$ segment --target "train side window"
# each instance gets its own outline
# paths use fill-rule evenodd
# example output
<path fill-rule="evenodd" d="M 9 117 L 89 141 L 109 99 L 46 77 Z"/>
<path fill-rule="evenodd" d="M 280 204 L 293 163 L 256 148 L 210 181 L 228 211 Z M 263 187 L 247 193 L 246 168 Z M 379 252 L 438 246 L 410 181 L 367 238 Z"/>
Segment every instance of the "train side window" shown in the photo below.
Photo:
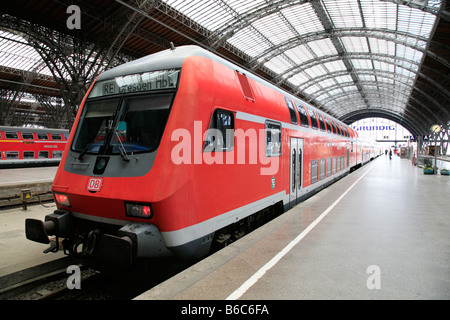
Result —
<path fill-rule="evenodd" d="M 18 139 L 18 135 L 17 132 L 5 132 L 6 138 L 7 139 Z"/>
<path fill-rule="evenodd" d="M 332 162 L 332 158 L 327 158 L 327 177 L 330 177 L 331 176 L 332 168 L 331 169 Z"/>
<path fill-rule="evenodd" d="M 309 122 L 307 113 L 304 107 L 301 105 L 297 103 L 297 109 L 299 113 L 300 118 L 300 122 L 302 126 L 309 127 Z"/>
<path fill-rule="evenodd" d="M 317 130 L 318 128 L 318 122 L 315 114 L 313 110 L 312 109 L 308 109 L 309 114 L 311 121 L 311 126 L 312 128 Z"/>
<path fill-rule="evenodd" d="M 318 160 L 312 160 L 311 165 L 311 184 L 316 183 L 318 180 Z"/>
<path fill-rule="evenodd" d="M 337 135 L 338 134 L 337 127 L 334 121 L 335 120 L 331 120 L 331 122 L 333 129 L 333 133 Z"/>
<path fill-rule="evenodd" d="M 326 131 L 324 119 L 322 114 L 318 112 L 317 113 L 319 118 L 320 126 L 320 130 L 322 131 Z"/>
<path fill-rule="evenodd" d="M 331 125 L 328 117 L 324 117 L 325 119 L 325 120 L 327 127 L 327 132 L 330 133 L 331 133 Z"/>
<path fill-rule="evenodd" d="M 41 140 L 48 140 L 48 135 L 45 133 L 37 133 L 38 139 Z"/>
<path fill-rule="evenodd" d="M 62 156 L 62 151 L 53 151 L 52 154 L 52 158 L 61 158 Z"/>
<path fill-rule="evenodd" d="M 6 154 L 6 159 L 18 159 L 19 157 L 19 152 L 17 151 L 7 151 Z"/>
<path fill-rule="evenodd" d="M 290 114 L 291 123 L 293 124 L 297 124 L 298 123 L 297 118 L 296 112 L 295 111 L 294 106 L 290 98 L 286 97 L 285 96 L 285 100 L 289 110 Z"/>
<path fill-rule="evenodd" d="M 335 126 L 337 129 L 336 134 L 341 135 L 341 131 L 338 123 L 334 122 Z"/>
<path fill-rule="evenodd" d="M 332 173 L 333 175 L 336 174 L 336 170 L 337 166 L 336 161 L 336 157 L 333 157 L 332 162 Z"/>
<path fill-rule="evenodd" d="M 26 159 L 34 159 L 35 155 L 35 152 L 33 151 L 24 151 L 23 154 L 23 158 Z"/>
<path fill-rule="evenodd" d="M 33 134 L 34 133 L 28 133 L 22 132 L 22 138 L 25 140 L 32 140 L 34 139 Z"/>
<path fill-rule="evenodd" d="M 59 134 L 51 134 L 52 139 L 55 140 L 62 140 L 61 135 Z"/>
<path fill-rule="evenodd" d="M 281 154 L 282 132 L 280 123 L 278 123 L 266 121 L 265 125 L 266 141 L 265 149 L 265 153 L 267 157 L 279 157 Z"/>
<path fill-rule="evenodd" d="M 40 159 L 45 158 L 49 158 L 49 152 L 47 151 L 39 151 L 38 154 L 38 158 Z"/>
<path fill-rule="evenodd" d="M 218 109 L 216 109 L 213 114 L 213 115 L 207 137 L 205 143 L 204 151 L 210 152 L 215 151 L 229 151 L 233 149 L 234 145 L 234 116 L 232 112 Z"/>

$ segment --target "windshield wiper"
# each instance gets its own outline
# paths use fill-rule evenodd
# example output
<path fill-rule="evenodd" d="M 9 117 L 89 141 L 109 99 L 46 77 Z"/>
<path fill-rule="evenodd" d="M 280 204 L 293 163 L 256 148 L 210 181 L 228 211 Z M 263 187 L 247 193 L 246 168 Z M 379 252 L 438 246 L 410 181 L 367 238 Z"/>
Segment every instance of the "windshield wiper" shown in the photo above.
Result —
<path fill-rule="evenodd" d="M 124 161 L 130 161 L 130 160 L 126 152 L 124 145 L 122 143 L 120 136 L 119 136 L 117 128 L 113 130 L 115 131 L 114 132 L 117 137 L 118 141 L 119 142 L 118 147 L 121 157 Z"/>
<path fill-rule="evenodd" d="M 91 146 L 89 145 L 85 147 L 81 152 L 78 157 L 78 160 L 82 160 L 84 156 L 88 151 Z"/>

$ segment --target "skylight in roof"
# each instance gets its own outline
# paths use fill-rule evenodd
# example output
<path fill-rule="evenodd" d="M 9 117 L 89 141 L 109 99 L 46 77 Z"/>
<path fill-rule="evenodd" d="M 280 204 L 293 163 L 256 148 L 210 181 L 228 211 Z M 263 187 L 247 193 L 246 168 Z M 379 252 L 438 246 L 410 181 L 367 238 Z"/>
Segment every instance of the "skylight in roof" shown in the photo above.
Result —
<path fill-rule="evenodd" d="M 51 73 L 43 62 L 39 54 L 32 46 L 27 43 L 25 39 L 17 35 L 4 31 L 0 31 L 0 66 L 2 66 L 20 70 L 31 71 L 46 75 L 51 75 Z"/>

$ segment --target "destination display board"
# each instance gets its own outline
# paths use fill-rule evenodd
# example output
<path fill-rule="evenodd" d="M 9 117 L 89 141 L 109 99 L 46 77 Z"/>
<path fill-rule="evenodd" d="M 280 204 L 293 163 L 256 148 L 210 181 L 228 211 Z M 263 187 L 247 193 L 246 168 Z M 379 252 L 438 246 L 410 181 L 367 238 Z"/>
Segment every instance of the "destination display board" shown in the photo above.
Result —
<path fill-rule="evenodd" d="M 169 89 L 174 89 L 177 87 L 180 71 L 181 70 L 172 69 L 168 70 L 162 70 L 128 75 L 114 78 L 114 79 L 97 82 L 89 95 L 90 98 L 121 94 Z"/>

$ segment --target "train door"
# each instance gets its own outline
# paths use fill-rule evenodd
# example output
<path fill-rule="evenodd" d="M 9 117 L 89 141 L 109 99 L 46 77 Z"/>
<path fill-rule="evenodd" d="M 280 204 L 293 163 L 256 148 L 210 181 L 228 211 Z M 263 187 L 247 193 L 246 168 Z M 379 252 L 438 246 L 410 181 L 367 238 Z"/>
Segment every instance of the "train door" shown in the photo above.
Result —
<path fill-rule="evenodd" d="M 303 153 L 303 139 L 295 138 L 291 138 L 290 163 L 290 203 L 291 207 L 297 203 L 297 199 L 300 198 L 302 189 L 302 183 Z"/>

